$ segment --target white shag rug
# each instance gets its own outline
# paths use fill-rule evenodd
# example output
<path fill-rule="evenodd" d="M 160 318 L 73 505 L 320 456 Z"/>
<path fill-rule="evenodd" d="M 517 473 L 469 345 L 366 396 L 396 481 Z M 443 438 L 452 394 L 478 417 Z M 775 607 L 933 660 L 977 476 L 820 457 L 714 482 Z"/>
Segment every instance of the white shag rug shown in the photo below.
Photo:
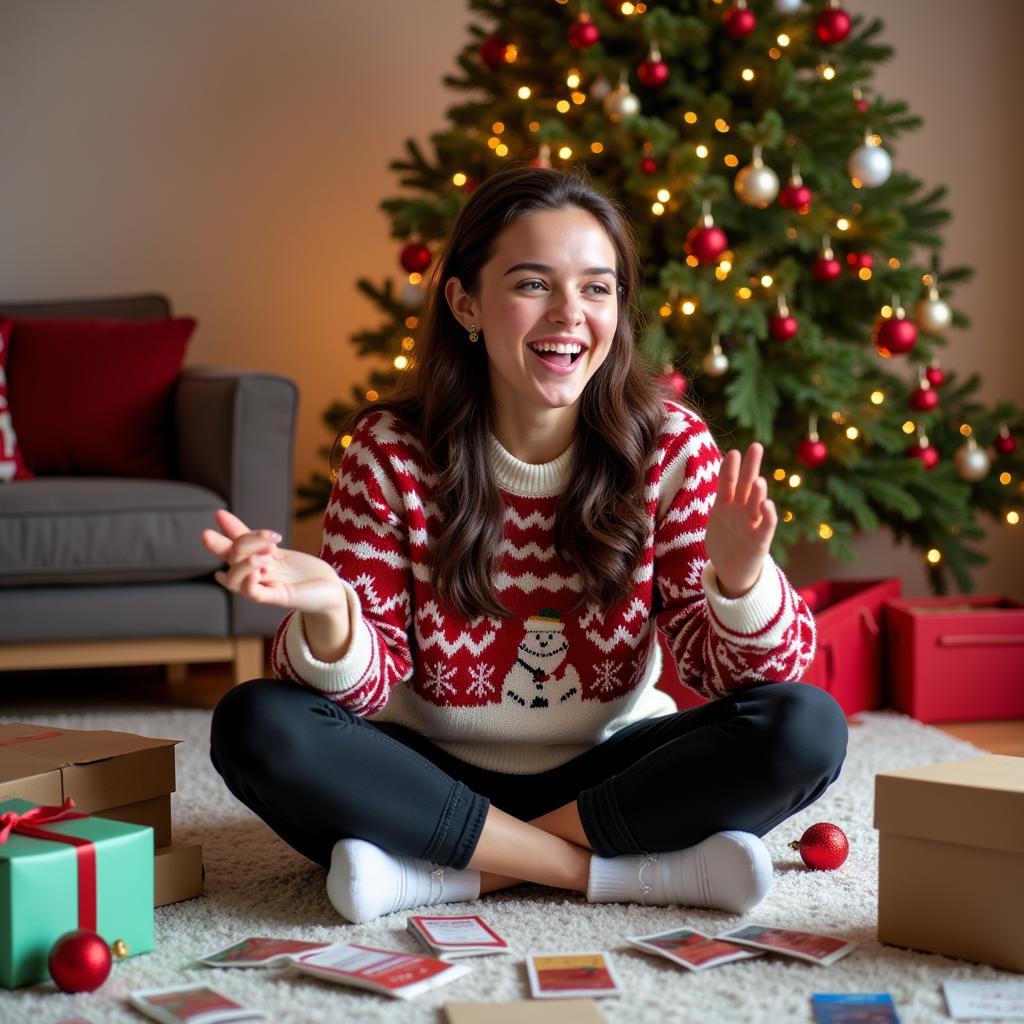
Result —
<path fill-rule="evenodd" d="M 771 956 L 693 974 L 624 946 L 623 937 L 687 926 L 715 934 L 744 920 L 724 913 L 626 905 L 588 905 L 582 896 L 526 885 L 438 911 L 482 914 L 519 953 L 609 950 L 624 987 L 622 996 L 597 1001 L 609 1023 L 660 1024 L 666 1021 L 760 1024 L 813 1021 L 809 997 L 816 992 L 891 992 L 903 1024 L 948 1020 L 941 991 L 942 979 L 1020 979 L 1018 975 L 951 959 L 881 945 L 876 941 L 877 835 L 873 828 L 873 778 L 876 772 L 978 755 L 976 747 L 902 716 L 882 711 L 863 715 L 851 726 L 849 754 L 840 780 L 815 804 L 765 837 L 777 871 L 769 896 L 746 920 L 838 935 L 862 943 L 850 956 L 827 968 Z M 281 978 L 278 971 L 214 970 L 193 964 L 190 959 L 255 934 L 321 941 L 353 941 L 402 950 L 421 951 L 405 930 L 405 914 L 354 927 L 340 920 L 324 895 L 325 872 L 291 850 L 227 791 L 208 760 L 209 711 L 122 705 L 72 713 L 57 707 L 19 707 L 16 720 L 76 728 L 113 729 L 184 740 L 177 748 L 178 788 L 173 801 L 175 838 L 203 844 L 206 869 L 205 895 L 156 910 L 155 951 L 115 964 L 110 978 L 96 993 L 67 995 L 48 982 L 14 992 L 0 991 L 0 1022 L 42 1024 L 80 1017 L 96 1024 L 142 1020 L 124 998 L 132 990 L 204 981 L 243 1003 L 263 1010 L 269 1020 L 302 1024 L 351 1021 L 439 1024 L 446 1001 L 508 1001 L 530 998 L 521 956 L 471 959 L 472 973 L 410 1003 L 303 977 Z M 850 837 L 850 858 L 838 872 L 809 872 L 787 844 L 815 821 L 837 822 Z"/>

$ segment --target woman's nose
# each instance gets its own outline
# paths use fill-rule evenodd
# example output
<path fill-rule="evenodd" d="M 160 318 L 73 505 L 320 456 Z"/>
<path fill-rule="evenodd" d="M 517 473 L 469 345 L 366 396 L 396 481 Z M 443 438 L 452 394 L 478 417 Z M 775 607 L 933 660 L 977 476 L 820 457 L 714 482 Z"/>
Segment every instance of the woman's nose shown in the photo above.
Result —
<path fill-rule="evenodd" d="M 571 324 L 579 323 L 582 319 L 582 306 L 578 295 L 574 292 L 556 292 L 552 298 L 549 316 L 556 322 Z"/>

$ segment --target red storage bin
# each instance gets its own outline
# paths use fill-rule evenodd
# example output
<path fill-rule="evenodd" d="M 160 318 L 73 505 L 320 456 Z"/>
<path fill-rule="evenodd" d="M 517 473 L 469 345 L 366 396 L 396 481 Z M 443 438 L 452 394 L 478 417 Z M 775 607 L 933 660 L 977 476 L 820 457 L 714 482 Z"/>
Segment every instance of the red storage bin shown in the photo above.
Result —
<path fill-rule="evenodd" d="M 886 664 L 884 655 L 885 641 L 882 631 L 885 602 L 901 595 L 901 581 L 897 578 L 878 580 L 823 580 L 797 590 L 815 616 L 817 628 L 817 652 L 802 681 L 826 690 L 834 697 L 847 715 L 878 708 L 885 704 L 884 676 Z"/>
<path fill-rule="evenodd" d="M 954 721 L 1024 717 L 1024 603 L 994 596 L 914 598 L 888 601 L 886 609 L 892 701 L 895 708 L 923 722 Z"/>

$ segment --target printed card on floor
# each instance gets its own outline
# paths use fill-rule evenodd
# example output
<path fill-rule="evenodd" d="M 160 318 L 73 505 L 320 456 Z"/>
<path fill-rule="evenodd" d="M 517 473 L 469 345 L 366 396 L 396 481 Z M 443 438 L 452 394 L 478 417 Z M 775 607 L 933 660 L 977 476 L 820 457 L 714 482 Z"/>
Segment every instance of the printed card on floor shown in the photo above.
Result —
<path fill-rule="evenodd" d="M 272 967 L 285 965 L 300 953 L 323 948 L 332 943 L 315 943 L 297 940 L 253 937 L 241 941 L 219 951 L 197 958 L 197 961 L 212 967 Z"/>
<path fill-rule="evenodd" d="M 860 994 L 844 994 L 812 994 L 812 1006 L 814 1011 L 816 1024 L 900 1024 L 890 993 Z"/>
<path fill-rule="evenodd" d="M 948 980 L 942 983 L 950 1017 L 956 1019 L 987 1020 L 1024 1020 L 1024 981 Z"/>
<path fill-rule="evenodd" d="M 194 984 L 140 991 L 128 994 L 131 1004 L 142 1013 L 165 1024 L 220 1024 L 266 1019 L 262 1012 L 242 1005 L 204 984 Z"/>
<path fill-rule="evenodd" d="M 532 996 L 536 998 L 561 998 L 577 996 L 596 997 L 620 995 L 621 986 L 605 952 L 551 955 L 543 954 L 531 954 L 526 960 Z"/>
<path fill-rule="evenodd" d="M 661 956 L 689 970 L 697 971 L 723 964 L 763 956 L 762 952 L 709 936 L 701 932 L 685 928 L 682 928 L 645 936 L 627 937 L 626 941 L 635 948 Z"/>
<path fill-rule="evenodd" d="M 300 954 L 293 961 L 294 967 L 299 971 L 322 979 L 365 989 L 396 998 L 409 999 L 459 978 L 470 972 L 469 966 L 452 964 L 435 958 L 397 951 L 359 945 L 339 943 L 322 949 Z"/>
<path fill-rule="evenodd" d="M 443 960 L 452 960 L 464 957 L 509 953 L 508 943 L 499 935 L 478 915 L 445 916 L 441 917 L 415 915 L 408 918 L 408 930 L 434 955 Z"/>
<path fill-rule="evenodd" d="M 720 934 L 716 937 L 742 945 L 800 959 L 823 966 L 829 966 L 848 954 L 857 946 L 856 942 L 822 934 L 755 924 L 749 924 Z"/>

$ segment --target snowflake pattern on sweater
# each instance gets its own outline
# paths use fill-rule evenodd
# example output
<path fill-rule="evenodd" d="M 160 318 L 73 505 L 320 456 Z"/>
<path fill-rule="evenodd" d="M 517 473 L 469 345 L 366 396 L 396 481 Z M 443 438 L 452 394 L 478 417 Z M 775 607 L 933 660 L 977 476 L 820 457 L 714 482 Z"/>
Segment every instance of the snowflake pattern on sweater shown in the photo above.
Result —
<path fill-rule="evenodd" d="M 634 572 L 632 593 L 608 609 L 592 603 L 570 610 L 582 588 L 577 572 L 554 553 L 555 508 L 572 468 L 573 447 L 543 466 L 520 462 L 490 436 L 490 454 L 504 505 L 503 535 L 494 580 L 499 597 L 515 614 L 504 620 L 482 615 L 470 621 L 442 609 L 430 586 L 430 538 L 442 521 L 431 491 L 437 482 L 420 443 L 403 423 L 384 411 L 363 419 L 345 452 L 325 516 L 321 556 L 337 570 L 348 599 L 352 631 L 349 648 L 337 663 L 318 662 L 307 645 L 299 612 L 286 615 L 276 635 L 272 657 L 275 674 L 316 689 L 355 714 L 406 725 L 463 760 L 498 772 L 535 773 L 558 766 L 635 720 L 675 710 L 671 699 L 655 688 L 661 669 L 660 631 L 684 684 L 710 699 L 760 681 L 798 681 L 814 656 L 815 630 L 812 614 L 769 557 L 753 590 L 734 601 L 721 596 L 704 547 L 706 522 L 715 497 L 721 454 L 703 422 L 692 410 L 667 401 L 664 426 L 647 469 L 645 494 L 651 529 L 643 560 Z"/>

